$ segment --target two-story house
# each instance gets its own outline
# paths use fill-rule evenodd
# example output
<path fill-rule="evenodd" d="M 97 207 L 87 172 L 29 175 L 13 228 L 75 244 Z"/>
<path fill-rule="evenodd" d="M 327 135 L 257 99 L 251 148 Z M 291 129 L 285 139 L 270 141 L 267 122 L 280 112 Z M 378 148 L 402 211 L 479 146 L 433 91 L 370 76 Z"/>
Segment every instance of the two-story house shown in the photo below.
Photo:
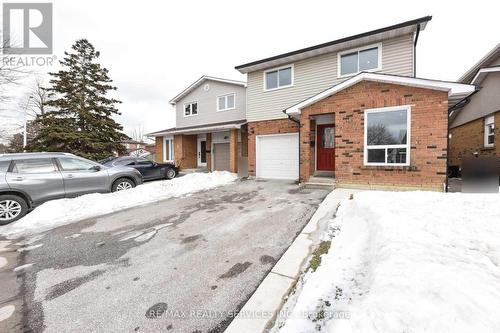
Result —
<path fill-rule="evenodd" d="M 481 157 L 496 157 L 500 159 L 500 44 L 498 44 L 460 78 L 460 82 L 473 84 L 479 87 L 478 91 L 451 110 L 450 115 L 450 148 L 449 165 L 456 175 L 463 164 L 463 159 Z"/>
<path fill-rule="evenodd" d="M 175 162 L 181 169 L 216 170 L 226 170 L 237 173 L 239 169 L 246 169 L 247 144 L 246 119 L 246 83 L 238 81 L 207 76 L 203 76 L 173 98 L 169 103 L 175 107 L 176 115 L 176 127 L 148 134 L 155 137 L 156 143 L 156 162 Z"/>
<path fill-rule="evenodd" d="M 442 190 L 446 179 L 448 108 L 474 92 L 473 85 L 416 78 L 416 48 L 419 37 L 432 17 L 425 17 L 395 25 L 251 62 L 235 67 L 239 72 L 247 75 L 248 164 L 250 174 L 260 178 L 298 179 L 302 182 L 315 182 L 318 176 L 334 178 L 338 186 L 420 188 Z"/>

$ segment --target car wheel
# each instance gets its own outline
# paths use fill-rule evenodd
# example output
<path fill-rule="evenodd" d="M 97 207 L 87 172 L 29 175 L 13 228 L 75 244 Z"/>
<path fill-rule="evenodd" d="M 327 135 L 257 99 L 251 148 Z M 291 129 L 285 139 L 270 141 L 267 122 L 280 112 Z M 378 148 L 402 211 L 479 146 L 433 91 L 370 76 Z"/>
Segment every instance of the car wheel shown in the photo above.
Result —
<path fill-rule="evenodd" d="M 8 224 L 17 220 L 23 217 L 27 213 L 28 209 L 28 205 L 24 199 L 16 195 L 0 195 L 0 225 Z"/>
<path fill-rule="evenodd" d="M 125 178 L 120 178 L 114 182 L 112 188 L 112 192 L 127 190 L 135 187 L 135 183 L 129 179 Z"/>
<path fill-rule="evenodd" d="M 168 168 L 166 171 L 166 179 L 172 179 L 176 177 L 176 173 L 175 169 L 171 168 Z"/>

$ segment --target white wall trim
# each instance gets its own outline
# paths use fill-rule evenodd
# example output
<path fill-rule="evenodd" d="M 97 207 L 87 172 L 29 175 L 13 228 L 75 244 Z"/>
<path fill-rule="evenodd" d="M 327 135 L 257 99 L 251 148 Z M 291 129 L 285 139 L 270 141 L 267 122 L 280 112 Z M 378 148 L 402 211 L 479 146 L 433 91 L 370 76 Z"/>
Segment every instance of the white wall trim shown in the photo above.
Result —
<path fill-rule="evenodd" d="M 406 86 L 411 86 L 434 90 L 447 91 L 449 97 L 461 97 L 465 98 L 474 92 L 476 88 L 474 85 L 459 83 L 434 80 L 409 77 L 385 74 L 362 72 L 328 89 L 305 100 L 295 105 L 290 107 L 285 110 L 287 114 L 300 114 L 300 110 L 318 101 L 333 95 L 364 80 L 401 85 Z"/>

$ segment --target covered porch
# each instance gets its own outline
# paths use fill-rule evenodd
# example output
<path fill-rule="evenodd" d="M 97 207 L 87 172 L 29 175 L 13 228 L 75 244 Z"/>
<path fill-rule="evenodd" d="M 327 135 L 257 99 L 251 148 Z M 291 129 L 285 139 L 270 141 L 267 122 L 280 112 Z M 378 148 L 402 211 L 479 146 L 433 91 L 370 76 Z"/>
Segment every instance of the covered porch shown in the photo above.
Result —
<path fill-rule="evenodd" d="M 167 162 L 175 163 L 181 170 L 192 171 L 228 171 L 233 173 L 237 173 L 241 176 L 247 176 L 248 170 L 247 135 L 247 126 L 245 121 L 215 124 L 204 126 L 197 126 L 181 128 L 175 128 L 163 131 L 155 134 L 157 151 L 156 158 L 158 163 Z"/>

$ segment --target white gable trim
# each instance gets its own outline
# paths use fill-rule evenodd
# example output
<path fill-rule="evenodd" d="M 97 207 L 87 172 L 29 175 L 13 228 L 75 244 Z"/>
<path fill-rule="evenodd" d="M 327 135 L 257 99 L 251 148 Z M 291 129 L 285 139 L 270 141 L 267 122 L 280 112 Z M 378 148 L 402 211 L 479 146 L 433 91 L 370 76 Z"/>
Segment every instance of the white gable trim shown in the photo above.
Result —
<path fill-rule="evenodd" d="M 494 72 L 500 72 L 500 66 L 495 66 L 497 67 L 489 67 L 480 69 L 475 76 L 471 82 L 471 84 L 478 85 L 482 82 L 487 75 L 488 74 Z"/>
<path fill-rule="evenodd" d="M 171 100 L 168 102 L 172 105 L 175 105 L 177 101 L 181 99 L 200 85 L 205 81 L 209 80 L 212 81 L 220 82 L 225 83 L 246 87 L 246 82 L 226 79 L 209 76 L 204 75 L 176 96 Z"/>
<path fill-rule="evenodd" d="M 315 103 L 316 102 L 333 95 L 364 80 L 371 81 L 416 87 L 443 91 L 447 91 L 449 97 L 459 97 L 464 98 L 474 92 L 476 88 L 474 85 L 425 79 L 392 75 L 372 73 L 363 72 L 355 76 L 322 92 L 286 109 L 285 112 L 288 114 L 300 114 L 300 110 Z"/>

